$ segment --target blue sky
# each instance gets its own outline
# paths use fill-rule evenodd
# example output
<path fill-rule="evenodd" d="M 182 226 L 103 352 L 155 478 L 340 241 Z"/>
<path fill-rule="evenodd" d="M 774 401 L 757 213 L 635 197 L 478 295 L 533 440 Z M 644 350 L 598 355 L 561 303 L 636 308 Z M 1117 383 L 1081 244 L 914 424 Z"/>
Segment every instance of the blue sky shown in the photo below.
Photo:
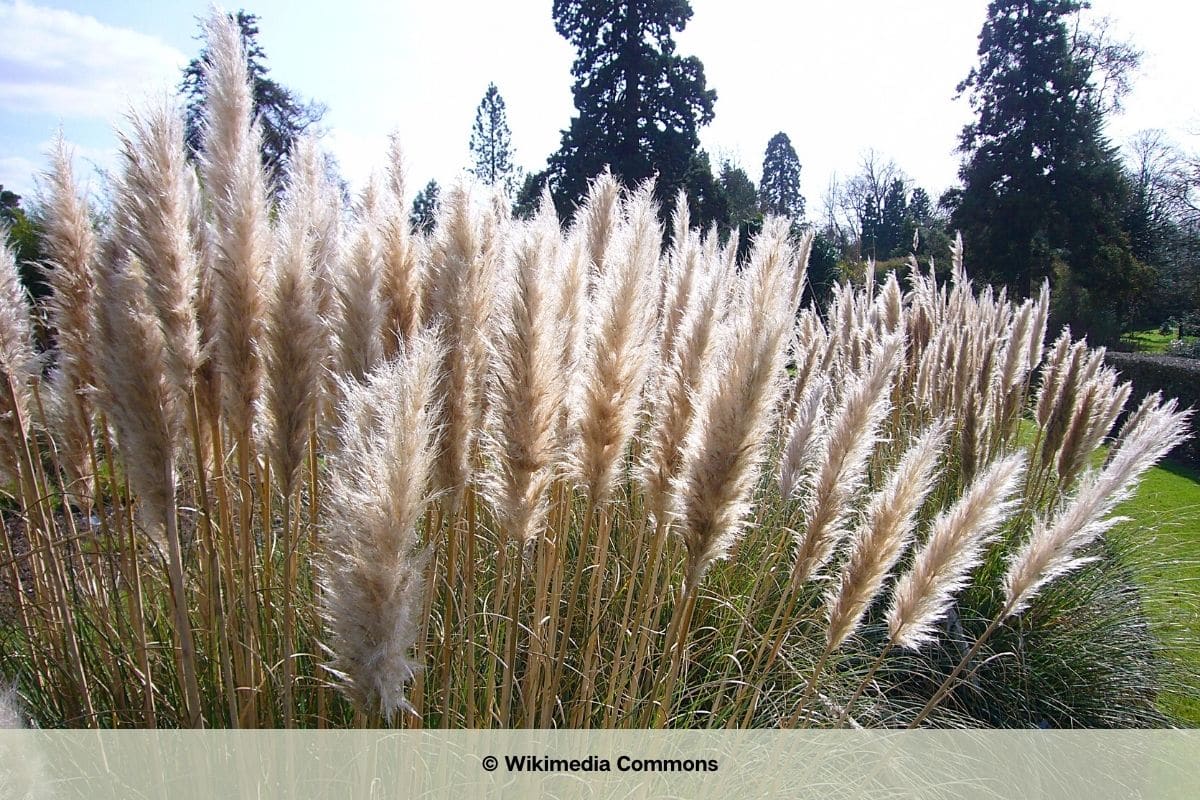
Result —
<path fill-rule="evenodd" d="M 802 162 L 802 188 L 813 215 L 832 174 L 849 175 L 868 147 L 889 158 L 935 196 L 955 181 L 957 132 L 971 116 L 964 100 L 953 101 L 954 87 L 972 66 L 987 0 L 843 0 L 839 3 L 693 0 L 694 18 L 678 39 L 679 52 L 699 56 L 718 95 L 715 120 L 701 136 L 713 159 L 732 158 L 757 179 L 766 142 L 777 130 L 788 132 Z M 337 157 L 352 185 L 359 186 L 381 160 L 389 131 L 399 131 L 408 156 L 411 192 L 431 178 L 449 181 L 466 165 L 471 122 L 489 81 L 495 81 L 506 101 L 519 165 L 540 169 L 572 115 L 569 70 L 574 51 L 553 29 L 549 0 L 515 0 L 508 2 L 343 0 L 335 4 L 246 0 L 246 9 L 260 16 L 261 39 L 273 77 L 304 96 L 327 104 L 325 144 Z M 207 13 L 208 2 L 0 0 L 0 184 L 30 195 L 51 138 L 60 127 L 75 147 L 81 175 L 113 165 L 114 129 L 131 101 L 174 89 L 182 66 L 199 51 L 196 18 Z M 1110 16 L 1115 34 L 1131 40 L 1147 53 L 1124 113 L 1110 120 L 1109 134 L 1118 145 L 1141 128 L 1161 128 L 1186 149 L 1200 150 L 1200 105 L 1193 87 L 1197 73 L 1190 38 L 1200 20 L 1196 5 L 1168 0 L 1095 0 L 1092 16 Z"/>

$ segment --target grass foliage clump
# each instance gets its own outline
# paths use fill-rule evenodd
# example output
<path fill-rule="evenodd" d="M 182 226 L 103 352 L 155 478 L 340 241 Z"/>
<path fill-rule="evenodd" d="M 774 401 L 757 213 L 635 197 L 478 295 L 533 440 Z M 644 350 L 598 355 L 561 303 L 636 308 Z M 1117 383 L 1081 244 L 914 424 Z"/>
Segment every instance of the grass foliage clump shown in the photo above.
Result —
<path fill-rule="evenodd" d="M 969 283 L 956 245 L 949 285 L 911 261 L 906 276 L 837 287 L 828 308 L 801 307 L 810 237 L 792 238 L 787 220 L 769 219 L 742 261 L 736 243 L 693 230 L 680 196 L 666 238 L 651 184 L 627 191 L 603 174 L 565 228 L 547 199 L 531 221 L 512 220 L 504 202 L 465 185 L 447 193 L 430 235 L 410 229 L 401 154 L 392 146 L 386 174 L 343 213 L 313 141 L 301 142 L 276 205 L 262 170 L 237 31 L 222 15 L 211 19 L 205 148 L 195 170 L 185 161 L 179 111 L 161 107 L 130 118 L 113 214 L 95 230 L 60 147 L 46 180 L 48 304 L 30 308 L 9 249 L 0 265 L 0 465 L 9 493 L 3 540 L 0 672 L 41 724 L 76 726 L 916 726 L 921 725 L 1088 726 L 1168 724 L 1155 702 L 1171 679 L 1120 550 L 1106 535 L 1142 474 L 1185 435 L 1188 414 L 1157 395 L 1136 401 L 1099 352 L 1063 331 L 1046 350 L 1049 290 L 1022 302 Z M 53 331 L 54 349 L 35 353 L 35 327 Z"/>

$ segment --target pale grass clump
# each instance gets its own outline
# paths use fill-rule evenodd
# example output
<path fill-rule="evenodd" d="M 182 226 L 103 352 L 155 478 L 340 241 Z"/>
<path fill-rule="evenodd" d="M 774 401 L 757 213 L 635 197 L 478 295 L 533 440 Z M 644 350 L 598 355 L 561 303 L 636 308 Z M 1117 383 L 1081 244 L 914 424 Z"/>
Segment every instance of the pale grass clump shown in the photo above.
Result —
<path fill-rule="evenodd" d="M 445 194 L 431 235 L 411 229 L 400 146 L 392 139 L 382 179 L 347 213 L 314 139 L 301 140 L 278 192 L 267 191 L 236 27 L 219 13 L 209 22 L 208 100 L 199 175 L 183 160 L 179 111 L 161 104 L 131 115 L 110 227 L 97 231 L 59 149 L 47 209 L 53 297 L 33 308 L 10 249 L 0 258 L 0 469 L 13 510 L 0 530 L 0 605 L 0 670 L 47 726 L 535 727 L 1032 724 L 999 703 L 1033 695 L 1056 724 L 1157 720 L 1147 654 L 1098 645 L 1117 611 L 1143 632 L 1146 619 L 1120 605 L 1132 595 L 1112 534 L 1115 507 L 1185 432 L 1187 413 L 1153 396 L 1124 415 L 1132 391 L 1087 343 L 1048 331 L 1049 289 L 1025 300 L 970 283 L 957 242 L 947 283 L 929 266 L 837 286 L 826 306 L 799 308 L 810 240 L 769 219 L 743 264 L 735 237 L 692 229 L 685 198 L 677 197 L 667 245 L 653 184 L 629 188 L 603 173 L 565 229 L 547 195 L 532 220 L 516 220 L 493 191 L 461 184 Z M 37 353 L 31 331 L 39 314 L 59 329 L 50 352 Z M 1032 671 L 1071 663 L 1052 680 Z"/>
<path fill-rule="evenodd" d="M 593 299 L 581 389 L 574 412 L 579 438 L 576 471 L 592 505 L 603 504 L 611 495 L 619 461 L 635 431 L 642 398 L 643 383 L 648 373 L 655 346 L 653 288 L 657 280 L 658 251 L 661 234 L 652 197 L 652 185 L 648 184 L 628 199 L 620 211 L 624 219 L 604 249 L 598 285 Z"/>
<path fill-rule="evenodd" d="M 1016 509 L 1019 482 L 1024 472 L 1024 456 L 1012 456 L 996 462 L 985 469 L 957 502 L 934 520 L 927 539 L 916 555 L 913 567 L 897 581 L 888 613 L 888 627 L 890 640 L 904 647 L 915 649 L 934 639 L 933 628 L 949 608 L 955 593 L 968 583 L 970 570 L 982 562 L 984 546 L 995 537 L 998 529 Z"/>
<path fill-rule="evenodd" d="M 725 328 L 719 354 L 700 391 L 691 429 L 680 457 L 684 465 L 675 487 L 680 532 L 688 549 L 687 586 L 696 586 L 713 560 L 723 558 L 742 528 L 769 437 L 771 416 L 782 382 L 786 337 L 795 313 L 792 288 L 798 268 L 787 238 L 787 221 L 769 220 L 758 240 L 742 285 L 735 312 Z"/>
<path fill-rule="evenodd" d="M 841 645 L 859 626 L 868 606 L 878 594 L 884 581 L 912 540 L 916 515 L 934 485 L 933 474 L 947 434 L 946 425 L 934 424 L 912 445 L 886 483 L 870 500 L 864 522 L 854 535 L 849 556 L 835 586 L 826 594 L 827 632 L 827 647 L 834 649 Z"/>
<path fill-rule="evenodd" d="M 399 357 L 360 386 L 347 385 L 339 432 L 341 444 L 330 471 L 330 524 L 326 535 L 327 561 L 323 576 L 323 612 L 330 630 L 331 670 L 358 701 L 390 718 L 400 710 L 412 708 L 403 691 L 421 666 L 411 658 L 423 625 L 419 619 L 425 588 L 424 569 L 430 552 L 421 544 L 419 528 L 434 458 L 432 447 L 436 414 L 432 389 L 441 353 L 434 337 L 420 337 Z"/>
<path fill-rule="evenodd" d="M 244 440 L 251 432 L 263 374 L 261 345 L 265 324 L 265 278 L 269 255 L 269 230 L 265 173 L 259 160 L 261 131 L 252 116 L 252 104 L 242 43 L 236 23 L 224 14 L 213 14 L 208 23 L 209 60 L 204 69 L 209 91 L 202 127 L 203 149 L 200 158 L 201 172 L 213 210 L 213 234 L 215 249 L 213 268 L 213 293 L 216 310 L 218 359 L 225 421 L 234 437 Z"/>

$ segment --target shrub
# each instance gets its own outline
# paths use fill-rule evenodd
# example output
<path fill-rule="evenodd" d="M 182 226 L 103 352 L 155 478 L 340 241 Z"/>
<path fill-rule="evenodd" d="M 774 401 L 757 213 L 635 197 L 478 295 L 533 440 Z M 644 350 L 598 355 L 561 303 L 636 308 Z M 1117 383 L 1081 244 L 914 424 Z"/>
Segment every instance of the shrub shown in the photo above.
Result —
<path fill-rule="evenodd" d="M 1157 354 L 1109 352 L 1105 354 L 1105 362 L 1121 372 L 1121 376 L 1132 383 L 1135 396 L 1158 392 L 1164 396 L 1177 397 L 1181 406 L 1195 408 L 1200 407 L 1200 360 Z M 1200 442 L 1194 437 L 1181 443 L 1170 452 L 1169 456 L 1200 467 Z"/>

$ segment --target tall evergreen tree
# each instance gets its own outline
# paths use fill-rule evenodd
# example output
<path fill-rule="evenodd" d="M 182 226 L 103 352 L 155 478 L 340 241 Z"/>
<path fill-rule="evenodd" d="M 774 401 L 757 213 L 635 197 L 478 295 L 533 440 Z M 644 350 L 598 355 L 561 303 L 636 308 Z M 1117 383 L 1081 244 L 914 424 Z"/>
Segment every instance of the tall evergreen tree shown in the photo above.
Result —
<path fill-rule="evenodd" d="M 908 227 L 909 214 L 906 185 L 902 179 L 896 178 L 890 183 L 884 196 L 883 206 L 880 210 L 876 244 L 878 259 L 888 259 L 901 255 L 909 250 L 911 245 L 911 231 Z M 906 242 L 906 228 L 909 232 Z"/>
<path fill-rule="evenodd" d="M 738 236 L 738 257 L 743 259 L 749 256 L 753 240 L 762 229 L 764 216 L 759 209 L 757 188 L 745 170 L 725 160 L 722 165 L 718 179 L 725 199 L 726 213 L 725 220 L 718 223 L 720 232 Z"/>
<path fill-rule="evenodd" d="M 1114 151 L 1103 135 L 1104 92 L 1093 80 L 1093 60 L 1086 57 L 1090 40 L 1077 35 L 1076 15 L 1084 4 L 1075 0 L 992 0 L 979 39 L 979 63 L 958 88 L 967 93 L 978 118 L 963 129 L 959 147 L 966 156 L 959 173 L 963 186 L 951 224 L 962 231 L 972 269 L 993 281 L 1005 283 L 1023 295 L 1035 291 L 1042 279 L 1054 276 L 1061 285 L 1059 316 L 1104 337 L 1112 336 L 1122 308 L 1132 303 L 1141 279 L 1120 219 L 1127 187 Z"/>
<path fill-rule="evenodd" d="M 927 224 L 933 216 L 933 210 L 930 196 L 923 188 L 917 187 L 913 191 L 909 200 L 908 211 L 909 218 L 918 226 Z"/>
<path fill-rule="evenodd" d="M 426 186 L 415 195 L 412 205 L 410 220 L 413 227 L 427 233 L 432 232 L 435 224 L 436 213 L 440 195 L 440 188 L 436 180 L 431 179 Z"/>
<path fill-rule="evenodd" d="M 683 29 L 693 13 L 688 0 L 553 0 L 552 13 L 556 30 L 577 49 L 572 67 L 574 104 L 578 113 L 562 136 L 560 149 L 550 157 L 548 167 L 560 212 L 569 213 L 585 192 L 590 178 L 609 166 L 616 177 L 628 186 L 657 174 L 657 196 L 669 209 L 679 188 L 694 188 L 688 180 L 704 180 L 695 157 L 699 142 L 698 129 L 712 120 L 716 93 L 706 87 L 703 66 L 697 58 L 677 55 L 674 34 Z"/>
<path fill-rule="evenodd" d="M 292 91 L 268 77 L 265 52 L 258 41 L 259 30 L 257 15 L 240 10 L 230 17 L 235 19 L 240 30 L 252 90 L 253 112 L 259 119 L 262 129 L 262 161 L 272 178 L 278 178 L 282 173 L 297 139 L 322 119 L 326 111 L 324 104 L 303 101 Z M 185 139 L 191 154 L 198 153 L 202 145 L 202 122 L 207 91 L 204 69 L 209 59 L 208 47 L 185 68 L 179 90 L 186 100 Z"/>
<path fill-rule="evenodd" d="M 514 164 L 514 152 L 511 140 L 511 132 L 507 123 L 506 104 L 494 83 L 490 83 L 478 107 L 469 145 L 473 163 L 470 171 L 480 180 L 487 184 L 500 187 L 511 200 L 520 183 L 519 169 Z"/>
<path fill-rule="evenodd" d="M 786 216 L 798 221 L 804 217 L 805 202 L 800 190 L 800 162 L 787 134 L 780 131 L 769 140 L 763 161 L 762 178 L 759 189 L 759 205 L 762 213 Z"/>
<path fill-rule="evenodd" d="M 744 238 L 751 232 L 757 231 L 761 226 L 762 216 L 758 208 L 758 200 L 756 187 L 744 169 L 727 160 L 722 163 L 719 179 L 726 201 L 728 217 L 727 224 L 730 230 L 738 230 Z"/>

